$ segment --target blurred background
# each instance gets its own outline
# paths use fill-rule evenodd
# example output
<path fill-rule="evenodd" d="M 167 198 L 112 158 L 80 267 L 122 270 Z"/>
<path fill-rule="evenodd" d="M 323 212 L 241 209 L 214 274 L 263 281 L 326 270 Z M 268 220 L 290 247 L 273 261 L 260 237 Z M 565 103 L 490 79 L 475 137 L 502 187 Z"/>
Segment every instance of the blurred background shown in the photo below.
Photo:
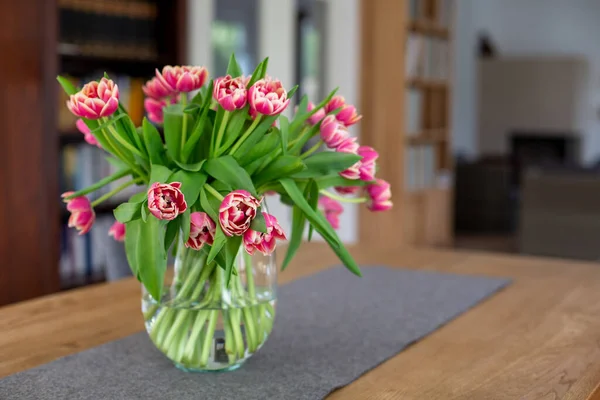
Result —
<path fill-rule="evenodd" d="M 120 88 L 121 99 L 137 124 L 144 118 L 142 85 L 163 65 L 191 64 L 207 66 L 212 78 L 223 74 L 232 51 L 247 74 L 265 57 L 270 56 L 269 71 L 289 88 L 295 84 L 317 104 L 334 87 L 365 116 L 351 132 L 380 151 L 379 175 L 392 183 L 395 208 L 385 215 L 375 215 L 353 204 L 345 208 L 339 233 L 345 242 L 366 246 L 429 246 L 597 260 L 600 252 L 596 239 L 600 234 L 600 50 L 594 39 L 600 34 L 600 2 L 593 0 L 23 0 L 17 2 L 2 0 L 0 4 L 0 179 L 5 194 L 0 199 L 0 305 L 128 275 L 122 244 L 107 236 L 114 206 L 132 193 L 96 208 L 97 221 L 89 235 L 80 236 L 65 226 L 68 215 L 59 197 L 61 192 L 82 188 L 113 171 L 100 150 L 87 144 L 76 128 L 55 78 L 60 73 L 80 85 L 107 72 Z M 291 217 L 284 205 L 270 199 L 270 208 L 287 230 Z"/>

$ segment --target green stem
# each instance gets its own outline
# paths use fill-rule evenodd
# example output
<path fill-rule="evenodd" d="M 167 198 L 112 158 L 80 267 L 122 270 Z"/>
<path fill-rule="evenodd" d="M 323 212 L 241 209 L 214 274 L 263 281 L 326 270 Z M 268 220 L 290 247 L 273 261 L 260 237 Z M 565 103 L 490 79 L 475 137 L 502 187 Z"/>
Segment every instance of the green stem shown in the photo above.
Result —
<path fill-rule="evenodd" d="M 221 144 L 222 138 L 225 131 L 225 128 L 231 112 L 225 111 L 216 139 L 215 144 L 215 149 L 214 147 L 215 154 L 217 154 L 220 146 Z"/>
<path fill-rule="evenodd" d="M 363 203 L 367 201 L 367 198 L 363 197 L 355 198 L 346 198 L 335 194 L 330 192 L 323 189 L 318 192 L 329 198 L 343 202 L 350 203 Z"/>
<path fill-rule="evenodd" d="M 319 149 L 323 144 L 323 140 L 319 140 L 316 144 L 307 151 L 301 155 L 301 159 L 305 159 L 306 158 Z"/>
<path fill-rule="evenodd" d="M 136 183 L 142 183 L 143 180 L 141 178 L 137 178 L 137 179 L 132 180 L 125 183 L 116 188 L 95 200 L 95 201 L 91 203 L 92 207 L 94 207 L 113 196 L 129 186 Z"/>
<path fill-rule="evenodd" d="M 304 127 L 301 132 L 299 136 L 295 139 L 289 142 L 288 145 L 288 150 L 292 148 L 294 144 L 295 144 L 301 140 L 302 140 L 304 135 L 308 130 L 309 132 L 309 127 Z"/>
<path fill-rule="evenodd" d="M 115 139 L 128 150 L 142 158 L 145 158 L 143 154 L 134 146 L 129 143 L 128 141 L 121 137 L 113 126 L 109 125 L 108 124 L 107 128 L 112 134 Z"/>
<path fill-rule="evenodd" d="M 254 281 L 252 263 L 251 255 L 244 251 L 243 252 L 243 256 L 246 275 L 246 280 L 248 291 L 249 296 L 252 303 L 254 303 L 256 298 L 255 286 Z"/>
<path fill-rule="evenodd" d="M 124 177 L 133 171 L 130 169 L 125 169 L 106 177 L 98 181 L 94 184 L 90 186 L 75 192 L 69 196 L 64 199 L 68 200 L 73 199 L 73 198 L 85 195 L 105 186 L 110 183 Z"/>
<path fill-rule="evenodd" d="M 185 143 L 187 132 L 187 115 L 184 111 L 183 116 L 182 130 L 180 148 L 180 152 L 183 152 L 183 150 Z M 180 102 L 184 109 L 186 105 L 187 101 L 187 96 L 184 92 L 183 94 L 181 94 Z M 181 160 L 184 161 L 186 160 Z"/>
<path fill-rule="evenodd" d="M 223 201 L 224 197 L 215 189 L 209 184 L 205 184 L 204 187 L 207 191 L 208 191 L 214 196 L 221 201 Z"/>
<path fill-rule="evenodd" d="M 97 131 L 102 134 L 106 142 L 111 148 L 106 150 L 110 151 L 124 162 L 136 173 L 141 177 L 147 178 L 146 174 L 139 168 L 133 159 L 127 157 L 123 154 L 119 148 L 116 143 L 111 140 L 111 135 L 109 135 L 105 132 L 101 130 L 102 131 Z"/>
<path fill-rule="evenodd" d="M 258 115 L 254 120 L 250 126 L 244 133 L 229 152 L 229 154 L 233 154 L 240 148 L 243 143 L 247 138 L 253 131 L 262 119 L 262 115 Z"/>

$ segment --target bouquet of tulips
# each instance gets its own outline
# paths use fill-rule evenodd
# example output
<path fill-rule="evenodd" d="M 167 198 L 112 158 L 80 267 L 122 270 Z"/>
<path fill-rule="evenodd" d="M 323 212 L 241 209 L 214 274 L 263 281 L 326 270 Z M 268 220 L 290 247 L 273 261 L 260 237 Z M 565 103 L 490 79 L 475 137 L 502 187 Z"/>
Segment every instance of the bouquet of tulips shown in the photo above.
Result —
<path fill-rule="evenodd" d="M 134 274 L 157 302 L 162 298 L 168 251 L 179 243 L 205 256 L 204 264 L 215 264 L 224 270 L 226 286 L 237 273 L 234 261 L 240 249 L 251 255 L 257 252 L 271 255 L 278 240 L 287 238 L 275 217 L 263 211 L 263 196 L 278 194 L 282 202 L 293 207 L 292 229 L 283 268 L 287 265 L 301 244 L 306 223 L 309 222 L 309 241 L 314 229 L 320 234 L 350 271 L 360 276 L 358 267 L 335 233 L 342 208 L 338 201 L 363 202 L 373 211 L 383 211 L 391 208 L 389 183 L 375 178 L 377 152 L 369 147 L 361 146 L 349 135 L 347 127 L 361 120 L 355 109 L 334 92 L 315 107 L 306 97 L 301 99 L 291 119 L 283 115 L 297 87 L 287 91 L 280 81 L 266 75 L 268 58 L 259 64 L 251 76 L 244 76 L 233 55 L 225 76 L 210 80 L 204 67 L 166 66 L 144 85 L 145 105 L 148 117 L 136 128 L 119 99 L 118 86 L 107 76 L 76 89 L 66 78 L 57 78 L 70 98 L 67 103 L 68 109 L 80 119 L 77 124 L 89 143 L 100 147 L 107 152 L 109 162 L 118 167 L 119 171 L 82 190 L 62 194 L 71 214 L 69 224 L 84 233 L 89 231 L 96 217 L 92 208 L 130 185 L 142 185 L 145 189 L 114 209 L 116 222 L 109 232 L 116 240 L 124 240 L 128 262 Z M 84 196 L 124 177 L 126 182 L 92 203 Z M 306 151 L 308 140 L 320 135 L 319 141 Z M 359 193 L 363 188 L 365 197 L 344 197 Z M 329 151 L 319 151 L 325 145 Z M 162 125 L 162 132 L 155 125 Z"/>

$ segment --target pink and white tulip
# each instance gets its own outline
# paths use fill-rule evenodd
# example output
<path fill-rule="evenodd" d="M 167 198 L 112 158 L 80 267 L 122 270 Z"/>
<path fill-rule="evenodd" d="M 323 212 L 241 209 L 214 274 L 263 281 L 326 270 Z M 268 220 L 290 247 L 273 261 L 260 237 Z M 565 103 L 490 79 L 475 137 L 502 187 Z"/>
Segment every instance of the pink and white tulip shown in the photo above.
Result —
<path fill-rule="evenodd" d="M 116 241 L 123 242 L 125 239 L 126 228 L 124 224 L 118 221 L 115 221 L 108 231 L 108 235 L 113 237 Z"/>
<path fill-rule="evenodd" d="M 359 145 L 354 137 L 348 137 L 337 147 L 336 151 L 346 153 L 354 154 L 358 154 Z M 356 180 L 360 178 L 360 169 L 361 162 L 359 161 L 344 171 L 340 172 L 340 176 L 352 180 Z"/>
<path fill-rule="evenodd" d="M 248 89 L 248 100 L 251 112 L 269 116 L 280 114 L 288 105 L 290 100 L 287 97 L 287 92 L 283 87 L 282 83 L 278 80 L 267 77 L 256 82 Z"/>
<path fill-rule="evenodd" d="M 364 181 L 371 181 L 375 179 L 376 167 L 376 161 L 379 155 L 377 151 L 370 147 L 366 146 L 360 146 L 357 152 L 358 155 L 363 156 L 360 162 L 359 171 L 359 178 Z"/>
<path fill-rule="evenodd" d="M 187 209 L 187 204 L 183 194 L 180 189 L 181 185 L 181 182 L 163 183 L 154 182 L 151 186 L 147 193 L 148 195 L 148 209 L 155 217 L 161 220 L 173 220 Z"/>
<path fill-rule="evenodd" d="M 327 104 L 325 107 L 326 112 L 328 113 L 341 108 L 341 109 L 336 116 L 336 119 L 347 127 L 352 125 L 358 122 L 363 117 L 357 114 L 356 108 L 352 105 L 346 104 L 344 97 L 340 96 L 334 96 Z"/>
<path fill-rule="evenodd" d="M 286 237 L 276 218 L 268 213 L 263 213 L 267 229 L 266 233 L 256 231 L 249 229 L 244 233 L 243 242 L 245 250 L 252 256 L 256 249 L 263 254 L 268 255 L 272 254 L 276 246 L 276 240 L 286 240 Z"/>
<path fill-rule="evenodd" d="M 229 74 L 225 76 L 218 78 L 214 81 L 213 98 L 227 111 L 232 111 L 244 108 L 247 102 L 247 93 L 246 84 L 248 80 L 243 77 L 232 78 Z"/>
<path fill-rule="evenodd" d="M 248 192 L 244 190 L 234 190 L 225 196 L 219 208 L 219 223 L 224 233 L 229 236 L 240 236 L 249 229 L 252 221 L 255 217 L 258 209 L 260 205 L 260 201 L 254 197 Z"/>
<path fill-rule="evenodd" d="M 67 103 L 68 109 L 75 115 L 82 118 L 93 119 L 110 116 L 117 110 L 119 103 L 119 95 L 118 86 L 111 80 L 103 78 L 99 82 L 93 81 L 88 83 L 78 92 L 71 96 Z"/>
<path fill-rule="evenodd" d="M 186 247 L 196 250 L 200 250 L 205 244 L 212 245 L 213 243 L 216 230 L 216 224 L 205 212 L 195 212 L 190 215 L 190 235 L 185 244 Z"/>
<path fill-rule="evenodd" d="M 63 201 L 67 204 L 66 209 L 71 212 L 68 222 L 68 227 L 74 227 L 78 230 L 80 235 L 88 233 L 95 222 L 95 213 L 88 198 L 83 196 L 77 197 Z M 65 198 L 75 193 L 71 191 L 63 193 L 61 197 Z"/>
<path fill-rule="evenodd" d="M 154 99 L 159 99 L 170 96 L 174 93 L 170 87 L 163 83 L 163 81 L 156 77 L 154 77 L 145 83 L 142 89 L 145 95 Z"/>
<path fill-rule="evenodd" d="M 376 183 L 367 186 L 366 191 L 369 196 L 369 201 L 367 204 L 368 209 L 372 211 L 386 211 L 392 208 L 393 204 L 391 200 L 391 195 L 390 184 L 386 181 L 382 179 L 377 179 Z"/>
<path fill-rule="evenodd" d="M 94 135 L 91 132 L 89 128 L 82 119 L 78 119 L 76 122 L 76 126 L 79 131 L 84 135 L 84 139 L 88 144 L 96 146 L 100 148 L 101 148 L 101 146 Z"/>
<path fill-rule="evenodd" d="M 342 214 L 343 210 L 342 204 L 335 200 L 325 196 L 319 197 L 318 206 L 319 210 L 323 213 L 325 217 L 334 229 L 339 229 L 340 224 L 339 221 L 339 216 Z"/>
<path fill-rule="evenodd" d="M 335 187 L 335 189 L 339 194 L 344 195 L 354 195 L 356 194 L 360 191 L 360 187 L 356 186 L 344 186 L 340 187 Z"/>
<path fill-rule="evenodd" d="M 313 126 L 315 125 L 325 118 L 326 114 L 326 113 L 323 107 L 317 111 L 312 116 L 308 118 L 308 123 Z M 311 112 L 315 107 L 315 106 L 312 102 L 308 102 L 307 109 L 308 112 Z"/>
<path fill-rule="evenodd" d="M 335 149 L 346 139 L 350 136 L 349 135 L 348 131 L 336 120 L 335 116 L 330 115 L 325 117 L 321 123 L 320 128 L 320 136 L 321 138 L 328 148 Z"/>
<path fill-rule="evenodd" d="M 156 73 L 156 77 L 162 84 L 164 86 L 173 92 L 190 92 L 201 88 L 208 79 L 208 72 L 206 68 L 197 66 L 164 66 L 161 73 L 157 68 Z"/>
<path fill-rule="evenodd" d="M 144 100 L 144 108 L 148 115 L 148 119 L 153 122 L 158 124 L 162 124 L 164 115 L 163 113 L 164 107 L 170 104 L 176 104 L 178 100 L 178 96 L 173 96 L 169 98 L 157 99 L 149 97 Z"/>

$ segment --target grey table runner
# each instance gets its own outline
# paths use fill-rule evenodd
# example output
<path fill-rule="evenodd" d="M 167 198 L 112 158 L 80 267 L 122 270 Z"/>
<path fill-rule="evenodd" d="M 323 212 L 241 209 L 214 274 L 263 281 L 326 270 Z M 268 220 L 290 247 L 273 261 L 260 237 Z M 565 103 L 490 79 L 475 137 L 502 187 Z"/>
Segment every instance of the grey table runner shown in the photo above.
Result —
<path fill-rule="evenodd" d="M 364 276 L 361 280 L 339 267 L 294 282 L 280 288 L 274 329 L 263 348 L 241 368 L 234 372 L 190 374 L 180 371 L 153 346 L 144 332 L 60 359 L 50 363 L 0 380 L 0 399 L 112 399 L 229 399 L 259 400 L 270 399 L 319 399 L 338 388 L 346 385 L 508 284 L 509 280 L 379 267 L 363 268 Z"/>

